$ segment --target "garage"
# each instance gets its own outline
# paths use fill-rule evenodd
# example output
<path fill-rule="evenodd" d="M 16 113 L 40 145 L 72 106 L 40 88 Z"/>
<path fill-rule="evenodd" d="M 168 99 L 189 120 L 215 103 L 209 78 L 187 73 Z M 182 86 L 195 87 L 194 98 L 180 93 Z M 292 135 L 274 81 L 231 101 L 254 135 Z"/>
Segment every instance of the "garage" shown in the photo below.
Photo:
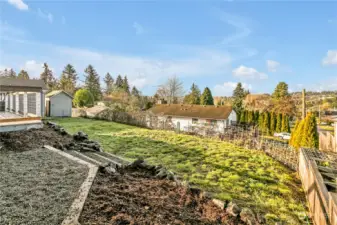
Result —
<path fill-rule="evenodd" d="M 58 90 L 50 92 L 46 96 L 46 113 L 45 113 L 47 117 L 71 117 L 72 113 L 72 101 L 73 97 L 69 94 L 66 92 L 62 90 Z"/>

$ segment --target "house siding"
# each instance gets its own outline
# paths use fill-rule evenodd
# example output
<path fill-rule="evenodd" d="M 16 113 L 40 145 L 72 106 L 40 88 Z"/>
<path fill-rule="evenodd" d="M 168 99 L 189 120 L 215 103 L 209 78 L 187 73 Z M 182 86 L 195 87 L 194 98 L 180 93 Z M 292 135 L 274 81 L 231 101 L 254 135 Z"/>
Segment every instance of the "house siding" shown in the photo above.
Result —
<path fill-rule="evenodd" d="M 173 125 L 175 129 L 178 129 L 178 126 L 181 131 L 188 131 L 190 127 L 194 125 L 195 127 L 198 123 L 200 125 L 208 123 L 209 120 L 214 120 L 212 119 L 190 118 L 186 117 L 182 117 L 172 116 L 171 119 Z M 222 133 L 224 132 L 225 128 L 230 126 L 231 124 L 236 123 L 237 120 L 235 111 L 232 111 L 229 116 L 227 120 L 217 120 L 213 119 L 216 121 L 216 126 L 217 132 Z M 164 121 L 169 117 L 167 116 L 160 116 L 162 117 L 158 117 L 159 121 Z M 195 126 L 192 122 L 192 119 L 198 119 L 198 121 L 196 125 Z"/>

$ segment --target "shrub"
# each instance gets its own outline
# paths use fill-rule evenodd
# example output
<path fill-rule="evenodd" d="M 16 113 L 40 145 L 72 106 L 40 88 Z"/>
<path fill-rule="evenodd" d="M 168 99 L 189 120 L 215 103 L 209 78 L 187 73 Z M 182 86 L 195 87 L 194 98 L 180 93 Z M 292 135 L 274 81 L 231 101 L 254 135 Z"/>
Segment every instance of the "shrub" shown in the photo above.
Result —
<path fill-rule="evenodd" d="M 275 131 L 278 133 L 281 132 L 282 128 L 282 114 L 278 114 L 277 117 L 276 127 Z"/>
<path fill-rule="evenodd" d="M 315 114 L 310 113 L 306 116 L 304 126 L 304 132 L 303 136 L 304 136 L 301 140 L 301 147 L 314 148 L 318 149 L 317 148 L 319 147 L 319 138 L 317 130 L 317 126 Z"/>
<path fill-rule="evenodd" d="M 92 94 L 86 89 L 81 89 L 77 91 L 74 96 L 73 103 L 76 107 L 89 107 L 94 105 L 94 98 Z"/>
<path fill-rule="evenodd" d="M 292 134 L 291 132 L 291 137 L 289 141 L 289 143 L 292 147 L 294 143 L 294 141 L 296 138 L 296 132 L 299 126 L 300 122 L 300 120 L 296 120 L 296 121 Z"/>

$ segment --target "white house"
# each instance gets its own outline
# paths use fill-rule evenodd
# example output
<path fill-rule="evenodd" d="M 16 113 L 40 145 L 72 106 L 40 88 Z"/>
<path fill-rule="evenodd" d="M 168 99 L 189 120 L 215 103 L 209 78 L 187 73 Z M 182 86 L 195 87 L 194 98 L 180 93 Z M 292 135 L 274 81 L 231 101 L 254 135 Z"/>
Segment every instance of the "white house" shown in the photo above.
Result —
<path fill-rule="evenodd" d="M 66 92 L 62 90 L 57 90 L 51 92 L 46 95 L 46 116 L 55 117 L 71 117 L 72 113 L 72 101 L 73 97 L 69 94 Z"/>
<path fill-rule="evenodd" d="M 148 110 L 158 117 L 162 121 L 167 121 L 167 119 L 170 119 L 174 126 L 174 127 L 183 131 L 190 131 L 191 128 L 196 127 L 202 125 L 212 125 L 220 133 L 224 132 L 225 128 L 229 127 L 231 124 L 236 123 L 237 119 L 237 115 L 231 106 L 214 106 L 209 105 L 205 106 L 199 105 L 193 105 L 171 104 L 159 104 Z"/>

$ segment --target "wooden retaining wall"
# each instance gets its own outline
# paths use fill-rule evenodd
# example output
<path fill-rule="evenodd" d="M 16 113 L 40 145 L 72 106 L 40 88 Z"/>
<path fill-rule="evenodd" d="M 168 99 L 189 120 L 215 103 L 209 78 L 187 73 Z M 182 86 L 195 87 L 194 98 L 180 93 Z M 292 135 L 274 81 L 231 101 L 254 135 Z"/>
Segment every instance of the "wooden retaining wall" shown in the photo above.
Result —
<path fill-rule="evenodd" d="M 324 156 L 326 154 L 321 152 L 305 149 L 300 149 L 299 166 L 299 173 L 306 196 L 309 204 L 309 208 L 312 220 L 317 225 L 337 225 L 337 193 L 329 192 L 322 175 L 316 162 L 322 160 L 327 161 L 332 158 Z M 337 170 L 331 170 L 331 175 L 337 175 Z M 328 166 L 327 171 L 329 172 Z"/>

